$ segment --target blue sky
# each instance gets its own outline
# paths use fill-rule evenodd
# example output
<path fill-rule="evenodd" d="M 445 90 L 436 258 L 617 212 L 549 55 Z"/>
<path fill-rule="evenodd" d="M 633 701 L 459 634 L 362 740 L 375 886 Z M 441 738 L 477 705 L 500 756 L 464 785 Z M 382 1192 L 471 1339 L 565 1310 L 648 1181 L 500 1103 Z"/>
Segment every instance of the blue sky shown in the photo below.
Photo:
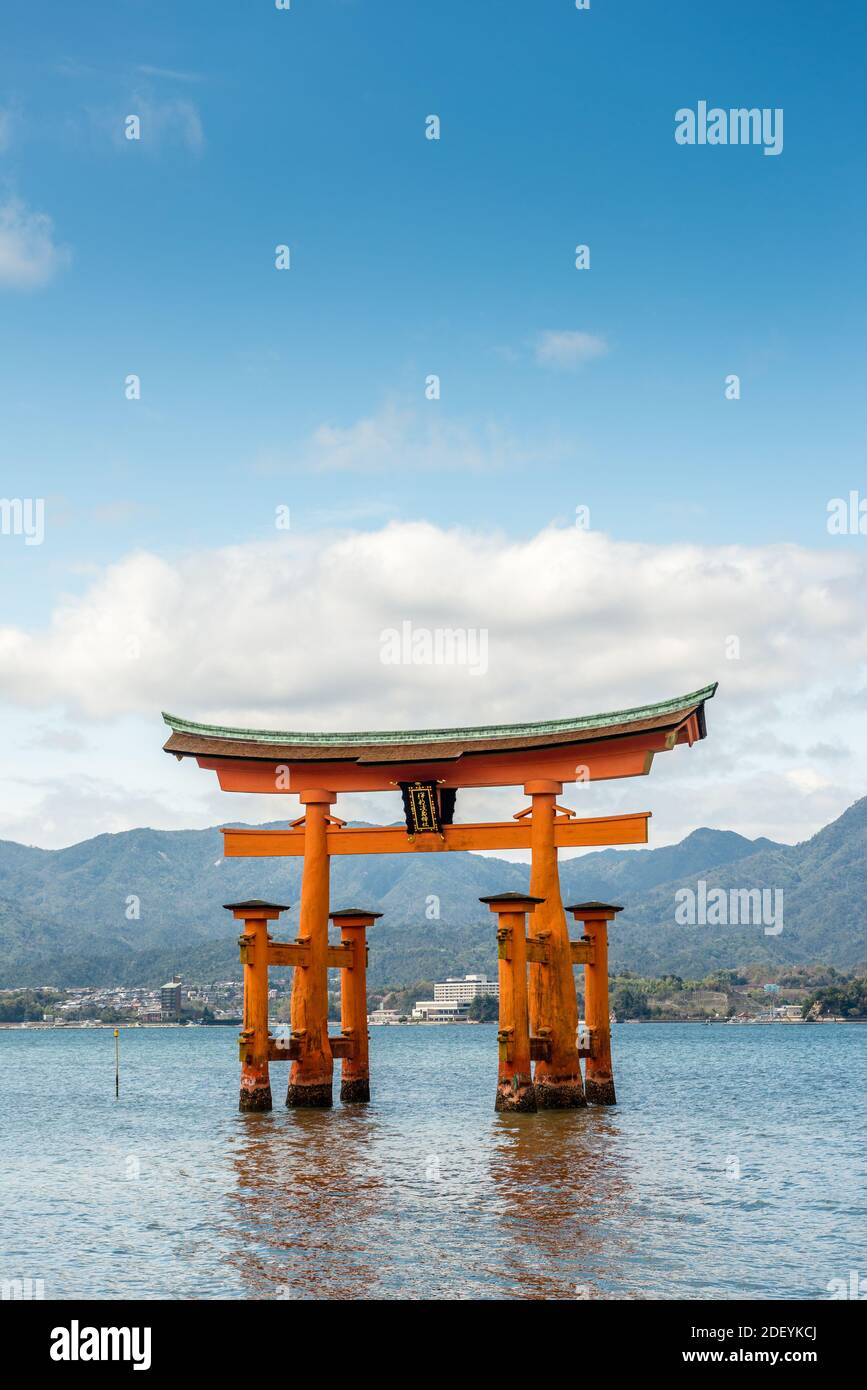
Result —
<path fill-rule="evenodd" d="M 789 541 L 813 551 L 862 556 L 866 538 L 827 535 L 826 501 L 860 487 L 865 494 L 863 390 L 864 85 L 852 57 L 865 51 L 867 18 L 856 6 L 743 2 L 711 7 L 596 1 L 581 13 L 567 0 L 473 4 L 295 0 L 287 13 L 268 3 L 113 3 L 8 6 L 0 55 L 0 202 L 16 245 L 4 279 L 0 220 L 2 496 L 47 498 L 46 544 L 25 549 L 15 537 L 0 540 L 1 621 L 36 642 L 114 566 L 143 551 L 172 565 L 229 546 L 273 546 L 275 506 L 291 507 L 293 540 L 423 521 L 523 543 L 547 526 L 570 527 L 578 504 L 590 506 L 593 528 L 621 544 L 772 547 Z M 784 108 L 785 149 L 774 159 L 755 147 L 683 148 L 674 142 L 674 111 L 706 99 L 711 105 Z M 47 706 L 58 720 L 96 717 L 61 682 Z M 634 702 L 673 693 L 636 677 Z M 141 115 L 142 140 L 122 138 L 127 114 Z M 573 268 L 577 242 L 591 246 L 591 270 Z M 289 244 L 292 270 L 274 270 L 274 249 Z M 124 399 L 127 374 L 141 376 L 141 401 Z M 741 376 L 741 400 L 724 399 L 727 374 Z M 441 140 L 425 140 L 425 116 L 440 116 Z M 425 399 L 425 377 L 440 375 L 441 399 Z M 233 699 L 225 687 L 212 707 L 231 714 Z M 569 710 L 594 706 L 578 687 Z M 854 652 L 843 682 L 861 680 Z M 119 702 L 115 719 L 145 716 Z"/>

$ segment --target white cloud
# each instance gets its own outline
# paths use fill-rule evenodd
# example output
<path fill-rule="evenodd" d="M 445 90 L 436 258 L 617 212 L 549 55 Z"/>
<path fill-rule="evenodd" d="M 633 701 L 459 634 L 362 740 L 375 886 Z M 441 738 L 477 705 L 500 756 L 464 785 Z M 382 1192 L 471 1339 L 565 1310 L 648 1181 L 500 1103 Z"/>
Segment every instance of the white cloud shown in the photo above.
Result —
<path fill-rule="evenodd" d="M 45 214 L 32 212 L 18 198 L 10 198 L 0 206 L 0 287 L 25 290 L 38 288 L 48 283 L 62 266 L 69 262 L 69 250 L 55 243 L 52 219 Z"/>
<path fill-rule="evenodd" d="M 387 715 L 399 723 L 421 701 L 426 718 L 529 718 L 632 703 L 686 690 L 722 674 L 730 700 L 768 701 L 858 666 L 865 654 L 864 565 L 852 551 L 810 551 L 792 546 L 757 547 L 637 544 L 574 528 L 550 528 L 527 540 L 422 523 L 393 523 L 378 531 L 327 537 L 289 533 L 278 540 L 200 552 L 175 562 L 137 552 L 100 571 L 83 595 L 62 601 L 44 631 L 0 627 L 0 692 L 26 707 L 59 702 L 92 718 L 152 710 L 170 699 L 188 712 L 234 717 L 242 713 L 321 723 L 326 716 L 350 724 Z M 385 666 L 380 663 L 380 632 L 407 619 L 417 626 L 483 628 L 489 632 L 489 675 L 473 678 L 459 667 Z M 726 640 L 738 636 L 741 659 L 726 660 Z"/>
<path fill-rule="evenodd" d="M 202 824 L 206 777 L 193 768 L 187 777 L 161 754 L 160 708 L 205 721 L 301 729 L 444 726 L 563 716 L 631 706 L 685 692 L 719 677 L 722 689 L 709 708 L 710 738 L 697 748 L 657 758 L 650 783 L 622 782 L 568 792 L 586 814 L 653 808 L 653 843 L 666 842 L 704 823 L 787 840 L 806 836 L 866 789 L 867 763 L 859 733 L 862 710 L 841 711 L 831 686 L 860 688 L 867 645 L 863 562 L 855 551 L 633 544 L 574 528 L 550 528 L 526 540 L 423 523 L 393 523 L 376 532 L 335 535 L 291 532 L 275 541 L 193 553 L 175 562 L 140 552 L 97 572 L 85 592 L 61 603 L 44 629 L 0 628 L 0 696 L 35 719 L 77 720 L 88 734 L 88 769 L 107 784 L 132 763 L 147 768 L 145 780 L 157 824 Z M 488 631 L 489 670 L 478 676 L 459 666 L 385 666 L 380 661 L 382 631 L 406 620 L 417 627 L 482 628 Z M 278 816 L 271 798 L 241 809 L 241 798 L 223 798 L 220 813 L 209 800 L 207 819 Z M 507 814 L 516 793 L 467 793 L 481 814 Z M 844 766 L 822 749 L 841 743 L 856 750 Z M 114 827 L 124 813 L 112 793 L 106 819 Z M 60 800 L 51 803 L 55 837 L 63 836 Z M 726 659 L 727 638 L 740 638 L 740 659 Z M 15 838 L 13 800 L 3 821 Z M 81 807 L 75 829 L 87 834 Z M 337 813 L 359 815 L 354 803 Z"/>
<path fill-rule="evenodd" d="M 16 785 L 16 801 L 13 808 L 0 807 L 0 838 L 12 838 L 22 843 L 54 848 L 88 839 L 98 834 L 112 834 L 133 828 L 157 824 L 162 828 L 175 829 L 187 828 L 183 816 L 173 815 L 170 799 L 154 797 L 109 776 L 99 777 L 80 772 L 74 776 L 53 778 L 42 783 L 20 780 Z M 220 820 L 218 813 L 211 820 Z"/>
<path fill-rule="evenodd" d="M 609 349 L 605 339 L 586 332 L 574 330 L 545 330 L 538 335 L 535 347 L 535 357 L 538 365 L 563 369 L 575 369 L 596 358 L 606 355 Z"/>
<path fill-rule="evenodd" d="M 787 779 L 797 793 L 809 794 L 826 790 L 833 785 L 832 779 L 811 767 L 798 767 L 789 770 L 786 774 Z"/>

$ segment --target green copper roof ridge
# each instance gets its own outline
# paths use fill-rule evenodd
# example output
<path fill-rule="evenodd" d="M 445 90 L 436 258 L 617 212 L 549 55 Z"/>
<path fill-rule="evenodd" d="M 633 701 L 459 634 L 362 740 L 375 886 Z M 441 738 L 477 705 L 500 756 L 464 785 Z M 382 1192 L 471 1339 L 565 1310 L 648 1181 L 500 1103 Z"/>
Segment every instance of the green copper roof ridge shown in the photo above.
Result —
<path fill-rule="evenodd" d="M 715 683 L 680 697 L 645 706 L 607 713 L 526 724 L 498 725 L 438 729 L 320 733 L 270 730 L 256 730 L 196 723 L 162 711 L 162 718 L 174 732 L 196 734 L 219 739 L 253 741 L 263 743 L 321 746 L 330 744 L 355 745 L 426 743 L 441 741 L 541 735 L 628 723 L 669 713 L 711 699 L 719 686 Z"/>

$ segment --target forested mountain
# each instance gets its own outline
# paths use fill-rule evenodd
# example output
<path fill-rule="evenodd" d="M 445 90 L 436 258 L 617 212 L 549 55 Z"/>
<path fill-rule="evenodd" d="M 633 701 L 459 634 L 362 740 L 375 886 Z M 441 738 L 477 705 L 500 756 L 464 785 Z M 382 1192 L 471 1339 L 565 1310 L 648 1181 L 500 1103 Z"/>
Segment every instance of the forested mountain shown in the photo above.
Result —
<path fill-rule="evenodd" d="M 45 984 L 158 983 L 174 970 L 187 979 L 225 978 L 237 973 L 237 926 L 220 904 L 250 895 L 294 903 L 276 933 L 290 940 L 296 933 L 301 860 L 224 860 L 220 832 L 138 830 L 96 837 L 62 850 L 47 851 L 2 840 L 0 849 L 0 986 Z M 809 840 L 794 846 L 748 839 L 729 831 L 698 829 L 677 845 L 653 849 L 596 851 L 561 864 L 564 902 L 598 897 L 624 904 L 624 910 L 611 930 L 611 968 L 699 977 L 716 968 L 757 963 L 825 963 L 849 970 L 867 965 L 867 801 L 865 797 Z M 527 886 L 529 866 L 478 855 L 453 853 L 333 858 L 332 904 L 368 906 L 385 914 L 370 933 L 370 984 L 398 984 L 453 973 L 495 969 L 494 933 L 489 912 L 478 903 L 480 895 Z M 675 893 L 701 880 L 710 888 L 783 890 L 784 921 L 780 935 L 766 935 L 761 926 L 677 926 Z"/>

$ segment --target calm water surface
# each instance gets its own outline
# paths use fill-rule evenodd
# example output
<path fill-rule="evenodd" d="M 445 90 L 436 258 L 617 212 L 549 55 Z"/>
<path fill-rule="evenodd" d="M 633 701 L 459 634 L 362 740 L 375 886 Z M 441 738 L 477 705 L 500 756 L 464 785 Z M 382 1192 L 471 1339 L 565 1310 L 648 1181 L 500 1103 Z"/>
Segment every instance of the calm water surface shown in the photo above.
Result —
<path fill-rule="evenodd" d="M 715 1027 L 669 1024 L 614 1027 L 618 1108 L 509 1117 L 493 1113 L 497 1039 L 494 1025 L 371 1029 L 373 1103 L 325 1112 L 288 1112 L 282 1104 L 288 1067 L 272 1065 L 273 1114 L 239 1115 L 237 1047 L 233 1028 L 121 1031 L 121 1099 L 114 1099 L 114 1042 L 111 1031 L 0 1031 L 3 1203 L 2 1278 L 43 1279 L 46 1298 L 712 1298 L 828 1298 L 827 1281 L 867 1271 L 865 1160 L 867 1128 L 867 1026 Z"/>

